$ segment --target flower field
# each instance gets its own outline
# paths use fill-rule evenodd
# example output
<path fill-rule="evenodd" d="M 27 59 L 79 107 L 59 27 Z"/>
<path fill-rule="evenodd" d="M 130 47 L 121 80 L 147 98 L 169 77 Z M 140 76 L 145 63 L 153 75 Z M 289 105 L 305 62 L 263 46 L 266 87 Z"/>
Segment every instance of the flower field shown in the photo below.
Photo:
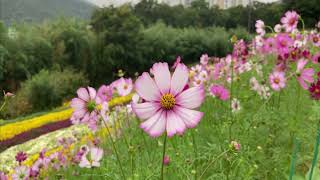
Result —
<path fill-rule="evenodd" d="M 201 56 L 198 63 L 188 66 L 183 63 L 183 58 L 178 57 L 172 66 L 165 62 L 154 63 L 150 69 L 134 79 L 122 77 L 110 84 L 101 85 L 98 89 L 91 87 L 80 87 L 76 92 L 76 96 L 71 100 L 69 109 L 26 120 L 5 125 L 0 127 L 0 145 L 26 138 L 21 144 L 8 148 L 0 154 L 0 179 L 166 179 L 302 179 L 315 180 L 320 179 L 318 160 L 320 140 L 320 68 L 320 22 L 311 30 L 305 29 L 302 17 L 294 11 L 287 11 L 275 27 L 268 26 L 262 20 L 258 20 L 255 25 L 257 34 L 251 42 L 247 42 L 234 36 L 231 40 L 233 44 L 233 51 L 225 57 L 212 57 L 207 54 Z M 52 123 L 63 123 L 57 127 L 50 130 Z M 69 124 L 63 124 L 66 119 Z"/>

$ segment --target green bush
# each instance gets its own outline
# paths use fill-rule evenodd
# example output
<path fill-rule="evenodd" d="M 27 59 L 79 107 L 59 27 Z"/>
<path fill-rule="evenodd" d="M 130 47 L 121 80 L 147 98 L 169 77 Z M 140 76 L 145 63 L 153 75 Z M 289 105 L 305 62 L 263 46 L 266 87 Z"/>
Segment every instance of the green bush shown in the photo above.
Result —
<path fill-rule="evenodd" d="M 82 86 L 87 86 L 88 82 L 87 78 L 85 77 L 83 73 L 77 73 L 72 70 L 66 70 L 60 71 L 56 70 L 52 71 L 45 70 L 41 70 L 40 72 L 24 82 L 14 98 L 9 101 L 8 106 L 4 114 L 5 116 L 10 118 L 29 113 L 34 112 L 46 110 L 62 105 L 63 101 L 71 99 L 74 95 L 77 89 Z"/>

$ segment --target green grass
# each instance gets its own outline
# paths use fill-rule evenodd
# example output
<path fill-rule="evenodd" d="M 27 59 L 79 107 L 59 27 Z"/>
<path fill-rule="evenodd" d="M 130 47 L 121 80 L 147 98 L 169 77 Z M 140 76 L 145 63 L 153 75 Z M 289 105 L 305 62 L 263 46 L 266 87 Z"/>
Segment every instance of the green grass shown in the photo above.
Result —
<path fill-rule="evenodd" d="M 224 102 L 208 97 L 200 109 L 205 114 L 199 125 L 194 129 L 187 130 L 183 136 L 175 136 L 167 140 L 167 153 L 170 157 L 171 161 L 169 165 L 165 167 L 165 179 L 198 179 L 210 162 L 214 161 L 201 179 L 288 179 L 289 175 L 291 156 L 293 155 L 295 138 L 299 140 L 300 147 L 296 154 L 295 165 L 295 177 L 300 176 L 304 177 L 311 165 L 319 113 L 319 106 L 313 103 L 306 91 L 302 90 L 294 79 L 290 82 L 282 93 L 274 93 L 269 100 L 263 100 L 254 92 L 249 90 L 248 83 L 248 77 L 244 77 L 238 82 L 234 82 L 233 97 L 237 97 L 240 101 L 242 109 L 239 113 L 230 116 L 229 101 Z M 131 126 L 122 130 L 121 135 L 116 142 L 116 146 L 119 152 L 125 175 L 127 179 L 159 179 L 160 175 L 163 137 L 151 138 L 138 127 L 138 120 L 130 118 Z M 103 146 L 105 155 L 100 168 L 92 169 L 82 169 L 75 165 L 57 173 L 50 174 L 50 179 L 58 179 L 62 176 L 66 179 L 122 179 L 120 170 L 114 153 L 108 137 L 103 137 Z M 216 159 L 220 155 L 228 149 L 231 140 L 235 140 L 241 143 L 241 152 L 228 152 Z M 126 141 L 130 144 L 130 148 L 126 146 Z"/>

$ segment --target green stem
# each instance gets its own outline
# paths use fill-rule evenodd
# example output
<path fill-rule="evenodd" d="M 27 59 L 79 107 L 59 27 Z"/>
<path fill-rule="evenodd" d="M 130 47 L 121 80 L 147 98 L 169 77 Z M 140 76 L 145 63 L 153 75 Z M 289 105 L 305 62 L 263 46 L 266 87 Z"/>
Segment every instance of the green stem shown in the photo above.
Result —
<path fill-rule="evenodd" d="M 290 180 L 292 180 L 294 175 L 295 167 L 295 163 L 297 158 L 297 154 L 299 150 L 300 146 L 300 142 L 296 139 L 295 138 L 295 143 L 294 143 L 295 145 L 293 153 L 291 160 L 290 170 L 289 179 Z"/>
<path fill-rule="evenodd" d="M 302 26 L 303 30 L 302 33 L 304 33 L 305 29 L 305 25 L 304 20 L 300 17 L 302 16 L 299 16 L 299 20 L 302 22 Z"/>
<path fill-rule="evenodd" d="M 121 173 L 123 177 L 123 179 L 126 179 L 122 166 L 119 156 L 119 155 L 114 142 L 110 131 L 105 121 L 103 120 L 102 120 L 107 130 L 110 140 L 112 144 L 113 149 L 116 155 L 117 160 L 121 171 Z"/>
<path fill-rule="evenodd" d="M 271 30 L 272 33 L 274 33 L 274 29 L 270 26 L 264 26 Z"/>
<path fill-rule="evenodd" d="M 166 133 L 164 136 L 163 149 L 162 159 L 161 164 L 162 162 L 161 170 L 161 174 L 160 179 L 163 180 L 163 176 L 164 164 L 164 160 L 166 148 L 167 137 Z"/>
<path fill-rule="evenodd" d="M 230 151 L 229 149 L 223 152 L 209 163 L 208 165 L 202 173 L 199 178 L 200 180 L 206 172 L 210 167 L 212 165 L 219 159 L 224 155 Z"/>
<path fill-rule="evenodd" d="M 194 159 L 195 158 L 194 162 L 195 170 L 196 172 L 194 176 L 195 180 L 197 179 L 197 153 L 198 155 L 197 151 L 197 147 L 195 139 L 195 135 L 193 134 L 196 132 L 192 131 L 192 137 L 194 152 L 194 157 L 195 155 Z"/>
<path fill-rule="evenodd" d="M 319 149 L 320 139 L 320 128 L 318 124 L 317 137 L 315 147 L 313 159 L 312 164 L 311 170 L 310 171 L 309 180 L 312 180 L 313 171 L 315 167 L 317 162 Z"/>
<path fill-rule="evenodd" d="M 230 102 L 229 106 L 230 110 L 229 112 L 230 116 L 229 134 L 229 141 L 233 140 L 232 139 L 231 133 L 232 129 L 231 130 L 232 126 L 233 122 L 232 123 L 233 119 L 232 108 L 233 90 L 233 80 L 234 72 L 233 65 L 233 61 L 231 61 L 231 76 L 230 91 Z"/>
<path fill-rule="evenodd" d="M 1 106 L 0 109 L 0 113 L 2 111 L 5 106 L 7 101 L 5 100 Z"/>

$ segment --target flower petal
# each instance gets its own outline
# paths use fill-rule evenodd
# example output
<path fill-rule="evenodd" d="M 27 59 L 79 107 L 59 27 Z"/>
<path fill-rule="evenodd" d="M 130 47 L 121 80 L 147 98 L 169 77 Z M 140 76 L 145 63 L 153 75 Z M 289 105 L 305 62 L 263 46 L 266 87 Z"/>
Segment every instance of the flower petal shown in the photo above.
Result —
<path fill-rule="evenodd" d="M 72 108 L 77 110 L 78 109 L 82 109 L 86 107 L 86 102 L 83 100 L 79 98 L 73 98 L 70 104 L 70 105 Z"/>
<path fill-rule="evenodd" d="M 162 94 L 164 94 L 169 93 L 170 89 L 171 81 L 171 76 L 168 65 L 167 63 L 155 63 L 152 68 L 152 69 L 154 76 L 155 81 L 158 87 Z"/>
<path fill-rule="evenodd" d="M 165 130 L 166 126 L 167 114 L 166 111 L 158 111 L 156 114 L 149 119 L 144 122 L 140 125 L 141 128 L 152 137 L 157 137 L 161 135 Z"/>
<path fill-rule="evenodd" d="M 159 103 L 151 102 L 144 102 L 146 103 L 141 103 L 139 104 L 135 103 L 131 103 L 132 107 L 132 108 L 134 112 L 139 118 L 143 119 L 147 119 L 154 115 L 161 107 Z"/>
<path fill-rule="evenodd" d="M 91 99 L 95 99 L 96 95 L 96 90 L 93 88 L 92 87 L 88 87 L 90 98 Z"/>
<path fill-rule="evenodd" d="M 90 99 L 88 92 L 86 88 L 80 88 L 77 90 L 77 94 L 79 98 L 85 101 L 89 101 Z"/>
<path fill-rule="evenodd" d="M 167 135 L 168 137 L 172 137 L 173 135 L 177 133 L 178 134 L 183 134 L 186 128 L 186 124 L 184 122 L 181 118 L 181 117 L 177 115 L 174 111 L 168 111 L 167 114 L 167 122 L 166 127 Z"/>
<path fill-rule="evenodd" d="M 150 76 L 148 73 L 144 72 L 136 81 L 135 84 L 135 88 L 139 96 L 148 101 L 159 101 L 160 99 L 160 92 L 157 86 L 154 81 Z"/>
<path fill-rule="evenodd" d="M 176 68 L 174 73 L 173 74 L 171 82 L 171 86 L 170 93 L 175 96 L 176 95 L 182 91 L 187 84 L 188 80 L 188 69 L 185 65 L 180 63 L 181 64 L 178 64 Z"/>
<path fill-rule="evenodd" d="M 198 87 L 193 87 L 188 89 L 184 91 L 176 97 L 176 104 L 181 106 L 187 108 L 191 109 L 196 108 L 200 106 L 204 100 L 205 96 L 205 92 L 203 86 L 196 86 Z"/>
<path fill-rule="evenodd" d="M 181 107 L 176 106 L 174 109 L 174 112 L 183 120 L 186 125 L 187 128 L 194 128 L 200 121 L 204 114 L 205 113 L 193 110 L 188 109 Z"/>

